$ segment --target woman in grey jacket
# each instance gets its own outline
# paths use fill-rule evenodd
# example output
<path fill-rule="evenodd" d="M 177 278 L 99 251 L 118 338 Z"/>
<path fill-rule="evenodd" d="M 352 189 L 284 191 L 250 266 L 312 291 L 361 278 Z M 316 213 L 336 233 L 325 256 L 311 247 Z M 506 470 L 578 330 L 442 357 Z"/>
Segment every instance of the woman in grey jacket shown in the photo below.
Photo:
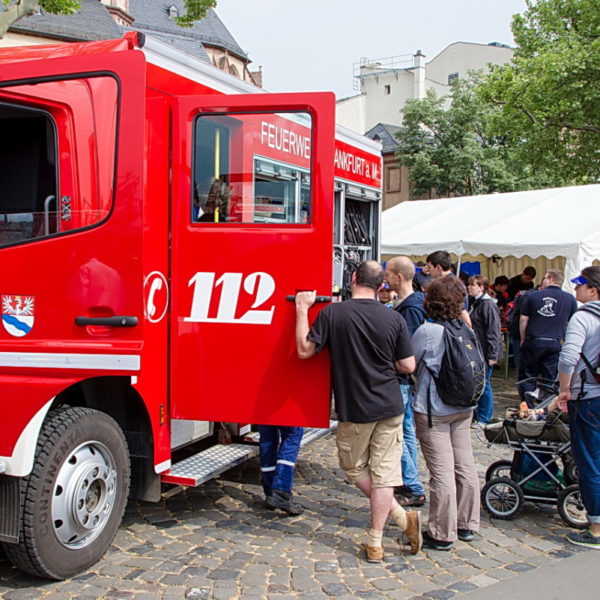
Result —
<path fill-rule="evenodd" d="M 472 452 L 470 431 L 473 409 L 445 404 L 439 396 L 432 373 L 439 374 L 444 353 L 443 326 L 441 322 L 461 318 L 465 294 L 463 285 L 458 278 L 446 276 L 433 280 L 428 286 L 424 305 L 428 319 L 415 332 L 412 339 L 414 355 L 417 362 L 417 382 L 413 406 L 417 434 L 429 472 L 430 506 L 427 531 L 423 535 L 423 546 L 438 550 L 449 550 L 457 538 L 467 542 L 473 540 L 480 524 L 480 498 L 479 481 Z M 427 416 L 431 409 L 431 427 Z"/>
<path fill-rule="evenodd" d="M 493 392 L 491 384 L 491 378 L 493 367 L 502 357 L 502 347 L 500 314 L 496 302 L 488 293 L 489 282 L 486 277 L 479 275 L 469 277 L 467 289 L 469 294 L 474 300 L 469 310 L 472 326 L 479 341 L 487 365 L 485 386 L 484 391 L 478 402 L 474 415 L 475 420 L 482 424 L 488 424 L 493 415 Z"/>
<path fill-rule="evenodd" d="M 568 411 L 573 459 L 578 468 L 580 493 L 590 522 L 590 527 L 587 531 L 568 533 L 567 538 L 571 543 L 600 550 L 600 372 L 598 376 L 600 349 L 600 267 L 592 266 L 583 269 L 578 277 L 571 280 L 576 286 L 576 299 L 584 304 L 571 318 L 568 325 L 564 344 L 560 354 L 558 367 L 560 386 L 559 396 L 549 408 L 553 408 L 557 405 L 563 410 Z"/>

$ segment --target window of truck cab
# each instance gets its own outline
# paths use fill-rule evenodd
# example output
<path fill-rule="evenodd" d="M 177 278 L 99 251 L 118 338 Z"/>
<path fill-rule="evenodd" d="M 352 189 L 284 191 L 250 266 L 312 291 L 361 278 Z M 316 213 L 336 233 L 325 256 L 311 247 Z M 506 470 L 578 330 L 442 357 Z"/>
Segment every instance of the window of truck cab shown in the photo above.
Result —
<path fill-rule="evenodd" d="M 103 75 L 0 87 L 0 134 L 4 143 L 0 149 L 0 247 L 21 244 L 68 233 L 98 224 L 107 218 L 112 208 L 115 172 L 118 84 L 114 78 Z"/>
<path fill-rule="evenodd" d="M 312 135 L 310 114 L 294 112 L 290 113 L 201 114 L 194 121 L 193 137 L 191 219 L 193 223 L 231 224 L 292 225 L 310 224 L 312 211 L 311 190 L 311 145 Z"/>

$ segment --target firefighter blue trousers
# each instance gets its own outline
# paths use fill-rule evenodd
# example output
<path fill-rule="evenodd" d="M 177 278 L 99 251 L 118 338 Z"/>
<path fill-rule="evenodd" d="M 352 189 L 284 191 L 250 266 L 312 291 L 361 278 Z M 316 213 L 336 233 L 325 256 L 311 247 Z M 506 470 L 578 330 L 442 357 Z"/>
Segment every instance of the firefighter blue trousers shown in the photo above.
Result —
<path fill-rule="evenodd" d="M 292 488 L 296 461 L 304 431 L 302 427 L 259 425 L 260 440 L 259 444 L 260 454 L 260 462 L 263 488 L 266 495 L 270 495 L 273 489 L 291 493 Z"/>

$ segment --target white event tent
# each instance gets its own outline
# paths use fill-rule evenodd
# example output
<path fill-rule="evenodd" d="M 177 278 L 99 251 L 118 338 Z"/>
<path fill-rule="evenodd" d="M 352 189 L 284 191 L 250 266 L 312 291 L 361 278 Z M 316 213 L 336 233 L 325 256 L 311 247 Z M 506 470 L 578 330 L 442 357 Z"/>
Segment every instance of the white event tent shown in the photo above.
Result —
<path fill-rule="evenodd" d="M 460 260 L 463 255 L 491 257 L 544 257 L 549 258 L 564 257 L 566 281 L 579 274 L 580 269 L 600 259 L 600 184 L 433 200 L 403 202 L 383 212 L 382 221 L 381 252 L 386 255 L 424 256 L 436 250 L 446 250 L 458 256 Z"/>

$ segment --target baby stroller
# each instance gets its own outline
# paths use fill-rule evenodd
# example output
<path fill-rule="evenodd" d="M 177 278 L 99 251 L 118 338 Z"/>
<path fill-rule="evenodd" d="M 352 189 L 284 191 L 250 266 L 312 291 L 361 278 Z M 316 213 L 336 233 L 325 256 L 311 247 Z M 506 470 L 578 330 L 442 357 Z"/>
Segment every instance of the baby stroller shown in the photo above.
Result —
<path fill-rule="evenodd" d="M 487 425 L 482 429 L 484 443 L 505 445 L 513 451 L 513 460 L 498 460 L 489 466 L 486 473 L 486 482 L 481 493 L 482 503 L 487 512 L 493 517 L 501 519 L 512 519 L 520 513 L 526 500 L 538 503 L 555 504 L 562 520 L 568 525 L 575 528 L 584 528 L 589 525 L 577 483 L 577 470 L 572 458 L 567 414 L 555 410 L 542 419 L 542 413 L 558 393 L 555 383 L 539 382 L 534 397 L 543 397 L 543 401 L 537 405 L 538 411 L 529 411 L 531 420 L 519 419 L 519 409 L 508 409 L 505 420 Z"/>

